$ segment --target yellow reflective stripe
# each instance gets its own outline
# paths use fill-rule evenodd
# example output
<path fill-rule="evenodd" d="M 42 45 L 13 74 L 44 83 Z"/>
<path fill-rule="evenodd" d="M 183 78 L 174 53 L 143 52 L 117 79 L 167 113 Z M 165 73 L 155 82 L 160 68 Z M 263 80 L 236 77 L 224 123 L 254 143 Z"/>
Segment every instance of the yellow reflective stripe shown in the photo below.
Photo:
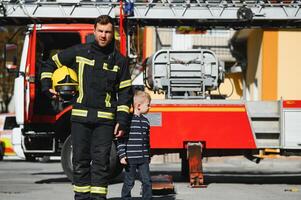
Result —
<path fill-rule="evenodd" d="M 40 79 L 48 78 L 52 78 L 53 73 L 49 72 L 45 72 L 41 73 L 41 78 Z"/>
<path fill-rule="evenodd" d="M 78 186 L 74 185 L 73 188 L 73 189 L 75 192 L 86 193 L 91 191 L 91 186 Z"/>
<path fill-rule="evenodd" d="M 103 69 L 106 70 L 116 72 L 118 72 L 120 68 L 118 67 L 120 66 L 114 65 L 113 69 L 108 69 L 108 64 L 106 63 L 103 64 Z"/>
<path fill-rule="evenodd" d="M 83 77 L 84 65 L 81 65 L 80 63 L 78 70 L 78 76 L 79 88 L 78 86 L 79 90 L 79 95 L 77 99 L 77 102 L 80 103 L 82 102 L 83 96 Z"/>
<path fill-rule="evenodd" d="M 72 109 L 72 113 L 71 114 L 75 116 L 78 116 L 87 117 L 88 113 L 88 111 L 86 110 L 76 109 Z"/>
<path fill-rule="evenodd" d="M 91 60 L 84 57 L 78 56 L 76 56 L 76 62 L 81 63 L 88 64 L 86 65 L 94 66 L 95 64 L 95 60 Z"/>
<path fill-rule="evenodd" d="M 84 67 L 84 63 L 83 65 L 81 64 L 80 63 L 78 70 L 78 79 L 79 87 L 78 85 L 79 95 L 77 99 L 77 102 L 80 103 L 82 102 L 83 96 L 83 75 Z"/>
<path fill-rule="evenodd" d="M 111 107 L 111 102 L 110 104 L 111 98 L 111 97 L 110 93 L 106 93 L 105 104 L 106 107 Z"/>
<path fill-rule="evenodd" d="M 97 113 L 97 117 L 102 118 L 110 119 L 114 119 L 114 113 L 109 112 L 105 112 L 99 111 Z"/>
<path fill-rule="evenodd" d="M 90 193 L 91 192 L 92 193 L 103 194 L 107 194 L 108 189 L 106 188 L 108 187 L 93 187 L 92 185 Z"/>
<path fill-rule="evenodd" d="M 125 88 L 126 87 L 131 86 L 132 82 L 132 80 L 130 79 L 128 80 L 127 80 L 120 82 L 119 89 Z"/>
<path fill-rule="evenodd" d="M 63 66 L 60 61 L 58 57 L 58 54 L 54 54 L 56 55 L 52 56 L 52 59 L 55 63 L 58 68 L 62 67 Z"/>
<path fill-rule="evenodd" d="M 117 113 L 118 111 L 122 111 L 128 113 L 129 113 L 130 109 L 129 106 L 123 105 L 119 105 L 121 106 L 117 106 Z"/>
<path fill-rule="evenodd" d="M 92 66 L 94 66 L 95 62 L 95 60 L 90 60 L 86 58 L 80 56 L 76 56 L 76 62 L 79 63 L 78 66 L 78 80 L 79 84 L 78 89 L 79 87 L 79 95 L 77 99 L 77 102 L 80 103 L 82 102 L 83 96 L 84 95 L 83 90 L 83 76 L 84 68 L 85 64 Z"/>

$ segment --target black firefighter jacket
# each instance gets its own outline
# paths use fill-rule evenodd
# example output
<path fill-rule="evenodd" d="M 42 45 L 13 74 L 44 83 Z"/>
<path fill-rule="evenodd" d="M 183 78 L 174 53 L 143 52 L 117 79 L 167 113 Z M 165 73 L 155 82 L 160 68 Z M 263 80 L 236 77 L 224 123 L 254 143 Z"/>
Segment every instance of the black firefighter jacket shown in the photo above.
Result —
<path fill-rule="evenodd" d="M 96 42 L 77 45 L 60 52 L 47 61 L 42 70 L 41 77 L 42 91 L 44 92 L 48 91 L 52 84 L 51 79 L 54 70 L 65 65 L 73 69 L 77 72 L 79 85 L 78 95 L 73 105 L 71 120 L 73 121 L 87 123 L 100 123 L 113 125 L 117 121 L 123 129 L 129 126 L 129 112 L 132 101 L 132 93 L 131 80 L 128 65 L 126 58 L 119 53 L 115 48 L 112 41 L 111 45 L 105 48 L 99 47 Z"/>

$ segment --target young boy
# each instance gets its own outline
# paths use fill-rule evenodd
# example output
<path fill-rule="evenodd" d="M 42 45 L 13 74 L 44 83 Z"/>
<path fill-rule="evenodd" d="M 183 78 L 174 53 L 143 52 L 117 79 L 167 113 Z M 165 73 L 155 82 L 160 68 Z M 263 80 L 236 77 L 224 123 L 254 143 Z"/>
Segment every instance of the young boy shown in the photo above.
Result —
<path fill-rule="evenodd" d="M 133 104 L 134 108 L 134 112 L 132 116 L 130 130 L 128 136 L 123 139 L 119 141 L 117 148 L 121 164 L 125 164 L 125 175 L 124 182 L 121 195 L 123 200 L 131 200 L 131 191 L 134 186 L 136 170 L 139 172 L 142 184 L 142 200 L 148 200 L 152 199 L 152 189 L 149 166 L 150 158 L 150 150 L 149 131 L 150 127 L 148 119 L 143 115 L 149 111 L 151 98 L 149 94 L 143 91 L 137 91 L 134 96 L 134 100 Z"/>

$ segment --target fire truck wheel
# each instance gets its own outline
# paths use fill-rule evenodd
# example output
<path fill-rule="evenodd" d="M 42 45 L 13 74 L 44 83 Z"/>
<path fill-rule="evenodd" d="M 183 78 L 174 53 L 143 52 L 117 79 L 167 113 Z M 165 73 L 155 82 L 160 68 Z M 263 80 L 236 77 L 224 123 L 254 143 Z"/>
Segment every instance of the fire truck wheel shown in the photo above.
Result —
<path fill-rule="evenodd" d="M 72 137 L 68 136 L 63 145 L 61 153 L 61 164 L 64 172 L 69 180 L 73 181 L 72 174 L 73 167 L 72 166 L 72 151 L 71 138 Z"/>
<path fill-rule="evenodd" d="M 116 144 L 113 140 L 110 154 L 110 179 L 112 179 L 116 177 L 122 172 L 123 168 L 123 167 L 120 162 L 119 159 L 118 155 L 117 154 L 117 149 Z"/>
<path fill-rule="evenodd" d="M 0 142 L 0 161 L 2 161 L 4 156 L 4 147 L 2 142 Z"/>
<path fill-rule="evenodd" d="M 69 135 L 65 141 L 62 148 L 61 155 L 61 164 L 64 172 L 68 178 L 68 179 L 72 181 L 73 177 L 73 173 L 72 156 L 72 151 L 71 138 Z M 114 142 L 112 144 L 110 158 L 110 179 L 112 179 L 119 175 L 122 171 L 123 168 L 119 161 L 119 159 L 117 155 L 116 146 Z"/>
<path fill-rule="evenodd" d="M 25 152 L 25 160 L 29 162 L 35 162 L 36 161 L 36 157 L 35 156 L 31 154 L 26 154 Z"/>

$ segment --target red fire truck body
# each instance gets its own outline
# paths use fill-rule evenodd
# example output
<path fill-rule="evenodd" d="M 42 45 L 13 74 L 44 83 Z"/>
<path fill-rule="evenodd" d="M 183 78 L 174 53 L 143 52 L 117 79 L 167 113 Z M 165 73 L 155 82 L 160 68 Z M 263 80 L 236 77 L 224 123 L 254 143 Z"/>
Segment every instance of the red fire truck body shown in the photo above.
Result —
<path fill-rule="evenodd" d="M 185 143 L 190 142 L 202 142 L 204 145 L 206 150 L 215 149 L 219 149 L 223 150 L 228 149 L 252 149 L 269 148 L 269 146 L 258 146 L 257 143 L 255 134 L 251 124 L 251 118 L 244 102 L 238 103 L 231 103 L 231 101 L 221 101 L 218 105 L 217 103 L 181 104 L 175 102 L 173 103 L 161 104 L 157 103 L 153 103 L 150 112 L 153 114 L 160 114 L 160 125 L 153 125 L 151 128 L 151 147 L 155 149 L 163 149 L 167 148 L 172 149 L 181 149 L 185 148 Z M 291 110 L 296 110 L 299 114 L 301 107 L 301 100 L 291 100 L 289 101 L 282 101 L 282 114 Z M 274 146 L 274 148 L 285 148 L 280 145 L 278 146 Z M 295 124 L 297 128 L 299 126 Z"/>
<path fill-rule="evenodd" d="M 162 126 L 153 126 L 151 130 L 151 144 L 152 148 L 158 148 L 183 149 L 186 142 L 203 142 L 207 150 L 208 149 L 256 149 L 256 143 L 251 128 L 245 106 L 242 104 L 232 104 L 228 105 L 218 104 L 169 104 L 152 104 L 151 112 L 160 112 L 162 116 Z"/>

